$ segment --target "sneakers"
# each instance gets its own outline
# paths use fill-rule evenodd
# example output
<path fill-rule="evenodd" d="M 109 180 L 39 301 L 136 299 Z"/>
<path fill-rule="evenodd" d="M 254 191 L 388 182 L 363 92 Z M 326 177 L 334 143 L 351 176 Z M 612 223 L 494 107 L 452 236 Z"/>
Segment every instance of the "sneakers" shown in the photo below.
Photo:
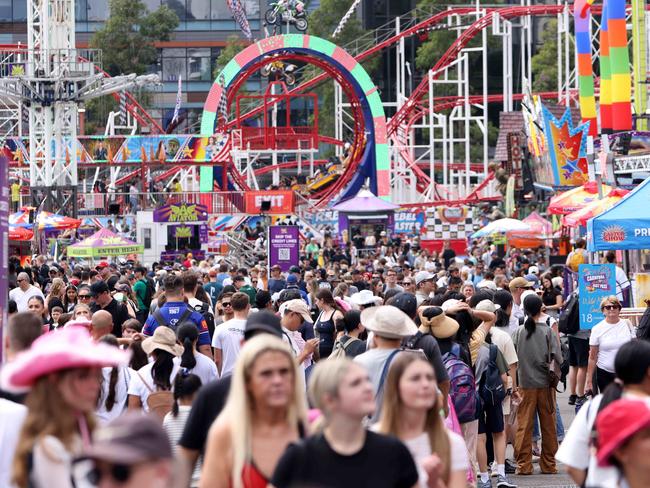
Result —
<path fill-rule="evenodd" d="M 480 476 L 477 481 L 477 488 L 492 488 L 492 483 L 490 479 L 489 478 L 486 482 L 482 482 Z"/>
<path fill-rule="evenodd" d="M 510 482 L 507 475 L 503 476 L 498 475 L 497 480 L 497 488 L 517 488 L 517 484 L 516 486 L 515 484 Z"/>
<path fill-rule="evenodd" d="M 577 397 L 578 399 L 577 395 L 573 394 L 569 396 L 568 405 L 575 405 L 576 403 Z"/>
<path fill-rule="evenodd" d="M 515 474 L 515 473 L 517 469 L 517 464 L 509 459 L 505 459 L 505 473 L 508 474 Z"/>

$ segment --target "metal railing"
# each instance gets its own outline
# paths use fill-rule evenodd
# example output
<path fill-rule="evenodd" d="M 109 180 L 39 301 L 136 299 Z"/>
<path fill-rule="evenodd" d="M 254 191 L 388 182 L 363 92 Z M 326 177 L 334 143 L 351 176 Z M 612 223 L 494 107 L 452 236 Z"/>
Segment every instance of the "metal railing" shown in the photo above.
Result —
<path fill-rule="evenodd" d="M 188 192 L 176 193 L 172 192 L 150 193 L 141 193 L 134 195 L 127 193 L 78 193 L 78 216 L 86 216 L 134 215 L 138 210 L 153 210 L 165 204 L 178 204 L 182 203 L 206 205 L 208 214 L 232 214 L 245 212 L 245 195 L 241 192 L 229 191 L 225 192 Z"/>

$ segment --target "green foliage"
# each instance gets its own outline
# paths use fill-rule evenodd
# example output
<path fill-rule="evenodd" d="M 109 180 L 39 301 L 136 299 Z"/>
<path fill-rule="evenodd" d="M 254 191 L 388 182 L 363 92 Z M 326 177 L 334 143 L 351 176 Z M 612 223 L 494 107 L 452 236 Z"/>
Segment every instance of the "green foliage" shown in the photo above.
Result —
<path fill-rule="evenodd" d="M 557 20 L 554 19 L 547 22 L 541 34 L 541 43 L 536 53 L 531 60 L 532 66 L 533 92 L 552 91 L 557 90 L 558 65 L 557 56 Z M 570 46 L 571 50 L 573 50 L 573 45 Z"/>
<path fill-rule="evenodd" d="M 232 35 L 228 37 L 226 44 L 218 56 L 213 74 L 213 78 L 216 79 L 219 74 L 231 59 L 248 45 L 238 35 Z"/>
<path fill-rule="evenodd" d="M 157 51 L 154 45 L 155 41 L 169 41 L 172 31 L 179 25 L 179 20 L 176 14 L 165 5 L 153 12 L 148 13 L 145 4 L 140 0 L 110 0 L 110 15 L 103 28 L 97 31 L 89 41 L 92 48 L 102 49 L 103 67 L 112 76 L 131 73 L 142 74 L 146 71 L 147 67 L 156 62 L 157 58 Z"/>

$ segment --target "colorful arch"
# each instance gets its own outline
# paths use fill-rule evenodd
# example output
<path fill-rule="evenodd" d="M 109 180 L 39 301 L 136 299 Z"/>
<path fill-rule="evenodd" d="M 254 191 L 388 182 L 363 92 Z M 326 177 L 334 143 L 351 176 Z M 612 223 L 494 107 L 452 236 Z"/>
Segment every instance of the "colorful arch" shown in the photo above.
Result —
<path fill-rule="evenodd" d="M 211 136 L 215 131 L 218 112 L 223 109 L 227 99 L 227 90 L 238 76 L 246 72 L 247 68 L 264 57 L 280 52 L 292 52 L 314 56 L 326 62 L 341 73 L 354 89 L 360 101 L 366 130 L 366 144 L 362 158 L 355 172 L 341 194 L 342 199 L 354 196 L 368 178 L 370 182 L 370 188 L 379 198 L 388 199 L 390 195 L 390 164 L 387 140 L 385 115 L 377 87 L 361 64 L 342 48 L 324 39 L 313 36 L 294 34 L 287 34 L 266 38 L 249 46 L 239 53 L 226 65 L 212 85 L 204 106 L 201 127 L 201 135 L 205 137 Z M 213 173 L 212 168 L 201 167 L 201 191 L 212 191 Z"/>

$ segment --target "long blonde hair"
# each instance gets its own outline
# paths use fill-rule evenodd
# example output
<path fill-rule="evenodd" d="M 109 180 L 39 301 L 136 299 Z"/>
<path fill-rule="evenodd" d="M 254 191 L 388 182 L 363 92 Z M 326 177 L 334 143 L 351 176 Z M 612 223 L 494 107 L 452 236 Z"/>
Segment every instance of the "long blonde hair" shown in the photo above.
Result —
<path fill-rule="evenodd" d="M 403 352 L 397 354 L 391 364 L 385 381 L 383 402 L 381 414 L 378 424 L 378 432 L 398 436 L 401 411 L 403 404 L 399 391 L 399 384 L 407 368 L 416 361 L 421 361 L 430 364 L 424 355 L 411 352 Z M 446 484 L 449 480 L 450 470 L 450 441 L 441 414 L 440 395 L 437 395 L 435 403 L 427 413 L 424 430 L 428 435 L 432 453 L 438 454 L 444 468 L 443 477 Z"/>
<path fill-rule="evenodd" d="M 73 443 L 79 431 L 78 418 L 72 408 L 63 398 L 57 386 L 64 376 L 73 370 L 65 370 L 39 378 L 27 396 L 25 404 L 28 409 L 27 415 L 23 424 L 18 441 L 13 464 L 12 475 L 12 481 L 18 488 L 25 488 L 29 485 L 30 467 L 30 455 L 33 451 L 36 444 L 47 436 L 52 436 L 58 439 L 69 451 L 73 449 Z M 83 414 L 90 433 L 94 429 L 95 421 L 92 413 Z"/>
<path fill-rule="evenodd" d="M 326 411 L 323 399 L 326 394 L 334 398 L 338 397 L 339 388 L 350 367 L 355 363 L 347 357 L 341 357 L 318 362 L 311 373 L 308 389 L 309 400 L 314 407 L 319 409 L 326 418 L 331 413 Z"/>
<path fill-rule="evenodd" d="M 293 394 L 287 409 L 287 423 L 300 429 L 306 429 L 306 405 L 304 381 L 304 376 L 299 369 L 291 349 L 284 341 L 268 334 L 263 334 L 248 340 L 241 351 L 233 372 L 231 386 L 227 401 L 222 412 L 216 421 L 226 419 L 231 433 L 232 447 L 232 470 L 231 475 L 233 488 L 243 488 L 242 475 L 245 465 L 252 461 L 252 439 L 253 407 L 247 387 L 252 369 L 259 356 L 267 352 L 278 352 L 283 354 L 289 359 L 292 366 L 293 380 Z"/>
<path fill-rule="evenodd" d="M 60 278 L 55 278 L 52 280 L 52 284 L 49 291 L 48 298 L 52 297 L 56 297 L 61 298 L 65 291 L 66 286 L 64 280 Z"/>

